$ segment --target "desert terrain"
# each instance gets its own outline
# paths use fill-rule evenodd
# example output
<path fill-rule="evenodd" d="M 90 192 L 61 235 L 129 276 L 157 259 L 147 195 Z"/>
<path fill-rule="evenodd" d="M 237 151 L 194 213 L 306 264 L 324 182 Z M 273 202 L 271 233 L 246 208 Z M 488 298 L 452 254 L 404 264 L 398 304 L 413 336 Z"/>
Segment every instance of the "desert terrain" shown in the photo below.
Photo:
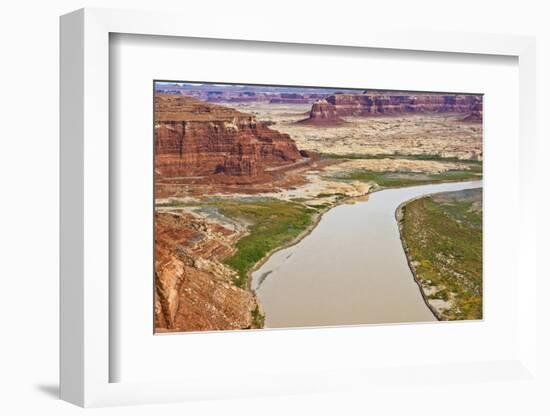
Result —
<path fill-rule="evenodd" d="M 465 117 L 463 113 L 437 113 L 396 115 L 370 117 L 350 116 L 341 118 L 346 122 L 336 127 L 323 128 L 323 133 L 319 134 L 320 127 L 296 122 L 304 119 L 312 106 L 305 105 L 240 103 L 233 107 L 254 114 L 260 119 L 271 121 L 274 129 L 290 135 L 300 149 L 330 156 L 381 155 L 437 156 L 443 158 L 455 158 L 482 161 L 481 123 L 462 121 Z"/>
<path fill-rule="evenodd" d="M 343 90 L 341 95 L 329 90 L 279 91 L 275 88 L 214 88 L 204 84 L 197 86 L 158 85 L 155 100 L 155 332 L 168 332 L 262 328 L 265 321 L 262 307 L 250 285 L 250 273 L 276 251 L 298 241 L 310 232 L 326 211 L 337 205 L 367 198 L 370 192 L 386 188 L 432 183 L 479 179 L 482 174 L 482 108 L 479 96 L 402 94 Z"/>

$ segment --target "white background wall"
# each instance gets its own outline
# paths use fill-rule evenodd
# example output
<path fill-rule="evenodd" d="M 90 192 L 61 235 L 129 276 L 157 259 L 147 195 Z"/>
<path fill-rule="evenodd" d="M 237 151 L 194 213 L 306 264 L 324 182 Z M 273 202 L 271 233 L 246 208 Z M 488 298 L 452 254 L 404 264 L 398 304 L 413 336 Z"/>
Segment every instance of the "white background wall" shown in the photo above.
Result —
<path fill-rule="evenodd" d="M 208 26 L 210 15 L 219 14 L 235 21 L 236 25 L 267 20 L 280 22 L 282 31 L 288 25 L 324 25 L 328 31 L 337 31 L 339 25 L 358 25 L 368 30 L 369 22 L 382 20 L 394 25 L 445 30 L 534 35 L 538 36 L 538 80 L 539 188 L 545 193 L 540 200 L 540 239 L 549 232 L 543 203 L 548 200 L 548 177 L 544 156 L 549 153 L 549 130 L 546 120 L 549 114 L 550 48 L 549 12 L 543 6 L 548 2 L 524 0 L 520 2 L 467 0 L 449 2 L 417 0 L 367 1 L 336 0 L 298 1 L 206 1 L 132 0 L 44 1 L 21 0 L 2 3 L 0 11 L 0 72 L 3 85 L 0 91 L 0 175 L 3 193 L 0 216 L 0 257 L 2 261 L 0 295 L 0 313 L 2 328 L 0 347 L 0 413 L 7 415 L 30 414 L 80 414 L 80 409 L 57 400 L 58 348 L 58 154 L 58 16 L 83 6 L 187 11 L 190 19 L 203 19 Z M 432 396 L 420 395 L 413 388 L 406 396 L 395 397 L 389 385 L 387 394 L 359 397 L 342 393 L 317 396 L 269 398 L 170 405 L 94 410 L 99 414 L 189 414 L 196 415 L 239 414 L 413 414 L 476 415 L 480 414 L 525 415 L 550 414 L 544 392 L 503 383 L 483 387 L 460 384 L 449 386 L 434 386 Z M 548 330 L 540 333 L 544 348 L 550 352 Z M 542 304 L 540 309 L 548 329 L 548 306 Z M 540 357 L 542 367 L 548 373 L 548 352 Z M 539 291 L 549 290 L 546 283 Z M 541 251 L 548 253 L 547 243 Z"/>

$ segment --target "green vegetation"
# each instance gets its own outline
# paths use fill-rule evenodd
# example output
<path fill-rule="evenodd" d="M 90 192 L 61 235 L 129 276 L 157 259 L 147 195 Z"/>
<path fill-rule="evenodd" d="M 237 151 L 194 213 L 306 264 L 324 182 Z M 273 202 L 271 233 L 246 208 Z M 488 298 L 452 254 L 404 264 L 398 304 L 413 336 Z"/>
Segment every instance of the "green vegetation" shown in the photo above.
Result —
<path fill-rule="evenodd" d="M 419 160 L 433 161 L 452 162 L 469 163 L 467 164 L 481 165 L 481 162 L 474 160 L 465 160 L 454 157 L 445 157 L 435 154 L 402 155 L 393 153 L 391 154 L 356 154 L 358 153 L 346 154 L 322 153 L 318 155 L 326 159 L 363 160 L 368 160 L 372 159 L 376 160 L 385 159 L 396 159 Z"/>
<path fill-rule="evenodd" d="M 440 313 L 440 318 L 446 320 L 482 319 L 482 211 L 481 204 L 482 192 L 480 188 L 472 190 L 444 193 L 412 201 L 403 207 L 402 235 L 406 243 L 409 258 L 415 266 L 417 278 L 424 289 L 429 289 L 428 300 L 438 299 L 448 302 L 449 309 Z"/>
<path fill-rule="evenodd" d="M 251 312 L 252 320 L 252 328 L 263 328 L 265 320 L 265 317 L 261 312 L 258 305 L 256 305 L 254 310 Z"/>
<path fill-rule="evenodd" d="M 310 203 L 307 205 L 318 210 L 324 210 L 332 206 L 332 204 L 328 203 L 316 204 Z"/>
<path fill-rule="evenodd" d="M 481 175 L 481 166 L 472 166 L 471 169 L 463 169 L 451 170 L 437 174 L 430 174 L 411 172 L 382 172 L 363 169 L 359 169 L 340 175 L 331 177 L 330 179 L 350 181 L 350 180 L 376 183 L 378 186 L 386 188 L 419 185 L 431 183 L 472 180 L 480 179 Z"/>
<path fill-rule="evenodd" d="M 251 268 L 273 249 L 283 246 L 293 240 L 311 225 L 317 209 L 308 207 L 301 204 L 272 199 L 253 201 L 220 203 L 220 212 L 227 217 L 243 220 L 249 224 L 248 229 L 249 233 L 240 239 L 236 245 L 236 252 L 224 262 L 238 272 L 238 276 L 234 284 L 244 289 L 247 285 L 247 274 Z"/>
<path fill-rule="evenodd" d="M 318 198 L 322 198 L 333 197 L 342 198 L 346 197 L 346 195 L 342 193 L 320 193 L 315 196 Z"/>
<path fill-rule="evenodd" d="M 155 207 L 164 208 L 178 208 L 191 207 L 200 205 L 200 203 L 196 202 L 188 202 L 177 200 L 173 200 L 173 201 L 158 203 L 155 204 Z"/>

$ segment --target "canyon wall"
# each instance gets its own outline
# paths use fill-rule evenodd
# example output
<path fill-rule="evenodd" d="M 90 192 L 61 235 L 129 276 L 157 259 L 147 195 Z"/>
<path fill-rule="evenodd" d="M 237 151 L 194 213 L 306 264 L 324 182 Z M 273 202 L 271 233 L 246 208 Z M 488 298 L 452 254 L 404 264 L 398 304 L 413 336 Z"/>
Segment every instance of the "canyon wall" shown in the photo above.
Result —
<path fill-rule="evenodd" d="M 156 212 L 155 217 L 155 332 L 242 329 L 254 327 L 251 312 L 258 306 L 252 292 L 235 287 L 232 281 L 233 272 L 221 262 L 223 258 L 231 253 L 236 242 L 242 235 L 242 231 L 230 229 L 189 213 L 172 213 Z"/>
<path fill-rule="evenodd" d="M 471 121 L 475 121 L 476 117 L 481 121 L 482 102 L 480 96 L 470 95 L 417 94 L 404 95 L 399 94 L 347 93 L 345 94 L 333 94 L 313 104 L 308 118 L 302 121 L 311 124 L 317 124 L 342 123 L 342 117 L 388 115 L 410 113 L 461 113 L 471 116 Z"/>
<path fill-rule="evenodd" d="M 174 84 L 161 83 L 156 85 L 155 89 L 157 94 L 161 94 L 182 95 L 192 97 L 204 101 L 219 103 L 260 103 L 283 104 L 309 104 L 334 92 L 334 90 L 310 88 L 266 86 L 227 85 L 205 84 L 196 84 L 192 86 L 185 86 Z"/>
<path fill-rule="evenodd" d="M 257 121 L 254 116 L 224 106 L 208 103 L 189 97 L 164 94 L 156 94 L 155 99 L 155 174 L 166 177 L 183 176 L 199 176 L 221 175 L 253 178 L 264 172 L 266 168 L 290 164 L 303 158 L 290 136 L 271 129 L 264 123 Z"/>
<path fill-rule="evenodd" d="M 462 120 L 466 121 L 477 122 L 482 122 L 483 116 L 483 102 L 481 98 L 479 97 L 475 97 L 477 98 L 472 105 L 470 110 L 470 114 Z"/>
<path fill-rule="evenodd" d="M 315 101 L 324 97 L 324 94 L 306 93 L 280 93 L 278 94 L 271 94 L 269 99 L 269 103 L 274 104 L 309 104 L 315 102 Z"/>
<path fill-rule="evenodd" d="M 308 118 L 304 120 L 300 120 L 299 123 L 306 124 L 314 124 L 335 125 L 339 125 L 345 123 L 345 122 L 339 115 L 337 106 L 332 103 L 330 103 L 325 99 L 320 99 L 313 104 Z"/>

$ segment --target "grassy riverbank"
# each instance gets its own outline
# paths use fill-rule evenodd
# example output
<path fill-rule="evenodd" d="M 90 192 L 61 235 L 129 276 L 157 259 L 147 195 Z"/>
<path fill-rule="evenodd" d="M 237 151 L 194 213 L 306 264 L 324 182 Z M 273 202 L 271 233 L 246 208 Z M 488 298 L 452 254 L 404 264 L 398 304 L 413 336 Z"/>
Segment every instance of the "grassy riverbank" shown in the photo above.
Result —
<path fill-rule="evenodd" d="M 482 189 L 472 189 L 463 191 L 442 193 L 409 202 L 402 207 L 401 234 L 411 267 L 429 305 L 441 320 L 466 320 L 482 318 Z"/>
<path fill-rule="evenodd" d="M 272 199 L 253 202 L 236 202 L 224 203 L 219 210 L 223 215 L 244 221 L 249 224 L 248 229 L 248 234 L 241 238 L 236 245 L 236 252 L 224 262 L 238 272 L 238 277 L 235 282 L 238 287 L 245 288 L 248 283 L 248 272 L 271 251 L 289 244 L 312 225 L 314 221 L 314 216 L 319 210 L 307 207 L 303 204 Z"/>
<path fill-rule="evenodd" d="M 379 186 L 385 188 L 409 186 L 446 182 L 473 180 L 481 179 L 481 166 L 474 165 L 470 169 L 450 170 L 444 172 L 431 174 L 410 172 L 397 172 L 377 171 L 362 169 L 358 169 L 341 175 L 335 176 L 332 179 L 347 181 L 357 181 L 375 183 Z"/>
<path fill-rule="evenodd" d="M 481 161 L 466 159 L 461 159 L 457 157 L 446 157 L 435 154 L 399 155 L 401 154 L 357 154 L 353 153 L 347 154 L 319 153 L 319 157 L 327 159 L 350 160 L 370 160 L 393 159 L 419 160 L 422 161 L 432 161 L 464 163 L 475 165 L 480 165 Z"/>

